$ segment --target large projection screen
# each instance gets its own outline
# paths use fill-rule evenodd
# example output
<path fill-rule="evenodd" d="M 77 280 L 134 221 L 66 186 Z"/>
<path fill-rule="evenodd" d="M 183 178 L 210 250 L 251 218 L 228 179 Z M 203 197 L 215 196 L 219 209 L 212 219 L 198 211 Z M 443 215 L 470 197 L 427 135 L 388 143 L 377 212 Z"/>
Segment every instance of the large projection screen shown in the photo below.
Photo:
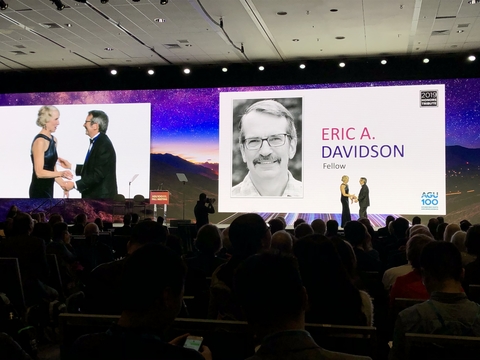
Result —
<path fill-rule="evenodd" d="M 370 202 L 369 213 L 383 213 L 441 215 L 446 213 L 445 158 L 445 88 L 443 84 L 428 85 L 298 90 L 272 91 L 220 92 L 219 210 L 223 212 L 233 211 L 238 212 L 260 211 L 264 212 L 337 213 L 340 207 L 340 185 L 343 174 L 350 177 L 350 193 L 358 195 L 360 177 L 367 178 L 370 191 Z M 238 196 L 232 192 L 232 177 L 238 164 L 234 163 L 236 155 L 244 145 L 238 140 L 238 115 L 234 107 L 240 100 L 286 99 L 302 98 L 301 123 L 301 140 L 297 144 L 297 151 L 302 153 L 301 180 L 303 184 L 303 196 L 262 196 L 252 195 Z M 243 166 L 256 176 L 257 183 L 262 184 L 261 162 L 252 154 L 252 160 L 244 159 Z M 263 130 L 250 132 L 263 139 L 282 130 Z M 289 159 L 285 156 L 283 161 L 276 162 L 280 168 Z M 357 205 L 351 205 L 352 212 L 356 212 Z M 262 139 L 262 147 L 269 146 Z M 269 179 L 271 185 L 275 185 L 275 180 Z M 263 126 L 260 119 L 258 127 Z"/>
<path fill-rule="evenodd" d="M 133 195 L 141 194 L 148 198 L 150 179 L 150 124 L 151 112 L 149 103 L 121 104 L 94 104 L 62 105 L 55 105 L 60 113 L 60 124 L 53 135 L 57 140 L 57 150 L 59 157 L 66 159 L 72 164 L 72 172 L 75 172 L 75 164 L 83 164 L 89 145 L 89 138 L 86 134 L 83 125 L 90 110 L 102 110 L 108 115 L 109 119 L 107 134 L 114 146 L 117 160 L 116 171 L 118 193 L 128 196 L 129 192 Z M 0 133 L 0 152 L 5 155 L 2 159 L 4 172 L 0 178 L 0 198 L 28 198 L 32 172 L 32 162 L 30 157 L 32 142 L 41 129 L 36 124 L 37 114 L 43 104 L 27 106 L 6 106 L 0 107 L 0 119 L 10 125 Z M 54 198 L 64 198 L 63 190 L 54 183 Z M 74 189 L 69 192 L 69 198 L 80 198 L 81 194 Z M 131 180 L 137 173 L 138 177 L 130 184 Z M 57 170 L 61 168 L 57 162 Z M 79 180 L 79 176 L 72 180 Z"/>

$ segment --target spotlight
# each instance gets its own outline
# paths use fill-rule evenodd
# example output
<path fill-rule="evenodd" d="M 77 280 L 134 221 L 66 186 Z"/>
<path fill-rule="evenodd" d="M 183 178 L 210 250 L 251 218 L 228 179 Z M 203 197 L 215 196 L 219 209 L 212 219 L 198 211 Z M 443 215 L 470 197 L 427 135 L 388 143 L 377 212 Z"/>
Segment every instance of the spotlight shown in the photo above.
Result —
<path fill-rule="evenodd" d="M 340 61 L 339 66 L 343 68 L 344 67 L 347 65 L 343 62 L 341 62 Z"/>
<path fill-rule="evenodd" d="M 8 8 L 8 4 L 7 3 L 6 4 L 4 0 L 0 0 L 0 10 L 6 10 Z"/>
<path fill-rule="evenodd" d="M 190 72 L 191 72 L 189 68 L 186 68 L 182 71 L 186 74 L 190 74 Z"/>
<path fill-rule="evenodd" d="M 381 64 L 383 65 L 387 64 L 387 60 L 383 59 L 382 61 L 381 59 Z"/>
<path fill-rule="evenodd" d="M 152 69 L 150 69 L 146 72 L 150 75 L 154 75 L 154 70 Z"/>
<path fill-rule="evenodd" d="M 222 70 L 222 72 L 227 72 L 228 70 L 228 68 L 227 67 L 223 67 Z"/>
<path fill-rule="evenodd" d="M 110 1 L 108 0 L 101 0 L 102 5 L 103 4 L 106 4 Z"/>
<path fill-rule="evenodd" d="M 110 71 L 111 75 L 117 75 L 118 71 L 117 73 L 117 70 L 113 69 Z"/>
<path fill-rule="evenodd" d="M 427 64 L 427 62 L 428 64 L 430 60 L 428 58 L 424 58 L 423 61 L 423 63 Z"/>
<path fill-rule="evenodd" d="M 264 66 L 259 66 L 259 69 L 258 67 L 259 71 L 263 71 L 265 69 Z"/>
<path fill-rule="evenodd" d="M 476 58 L 474 55 L 470 55 L 468 58 L 468 60 L 473 62 L 474 60 L 475 62 Z"/>
<path fill-rule="evenodd" d="M 59 11 L 63 10 L 65 7 L 65 6 L 62 2 L 61 0 L 52 0 L 52 3 L 54 3 Z"/>
<path fill-rule="evenodd" d="M 163 5 L 164 5 L 168 4 L 168 0 L 160 0 L 160 4 Z"/>
<path fill-rule="evenodd" d="M 300 64 L 299 67 L 301 69 L 305 69 L 306 67 L 306 65 L 304 64 Z"/>

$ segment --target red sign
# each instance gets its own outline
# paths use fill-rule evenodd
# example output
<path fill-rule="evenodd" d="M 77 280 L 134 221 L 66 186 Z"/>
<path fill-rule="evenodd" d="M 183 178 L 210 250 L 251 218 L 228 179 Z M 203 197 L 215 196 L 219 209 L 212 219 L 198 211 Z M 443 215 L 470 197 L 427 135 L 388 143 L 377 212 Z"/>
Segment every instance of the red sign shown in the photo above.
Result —
<path fill-rule="evenodd" d="M 169 198 L 170 194 L 168 190 L 151 190 L 150 193 L 150 204 L 158 204 L 160 205 L 169 204 Z"/>

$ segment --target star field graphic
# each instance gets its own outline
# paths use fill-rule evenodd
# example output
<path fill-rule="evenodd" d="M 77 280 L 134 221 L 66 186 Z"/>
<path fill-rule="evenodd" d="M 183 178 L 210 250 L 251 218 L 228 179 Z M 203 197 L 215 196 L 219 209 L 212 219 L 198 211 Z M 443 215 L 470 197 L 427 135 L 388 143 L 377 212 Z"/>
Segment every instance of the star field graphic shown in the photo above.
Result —
<path fill-rule="evenodd" d="M 449 79 L 447 80 L 398 81 L 307 85 L 215 88 L 185 89 L 105 91 L 5 94 L 0 94 L 0 106 L 38 105 L 93 104 L 151 103 L 151 154 L 170 154 L 195 164 L 206 163 L 219 163 L 219 93 L 224 92 L 255 91 L 308 89 L 329 89 L 351 87 L 395 86 L 445 84 L 445 138 L 447 147 L 455 145 L 470 149 L 480 148 L 480 100 L 477 90 L 480 86 L 480 79 Z M 131 118 L 130 127 L 124 131 L 135 132 L 135 118 Z M 83 119 L 87 114 L 79 114 Z"/>

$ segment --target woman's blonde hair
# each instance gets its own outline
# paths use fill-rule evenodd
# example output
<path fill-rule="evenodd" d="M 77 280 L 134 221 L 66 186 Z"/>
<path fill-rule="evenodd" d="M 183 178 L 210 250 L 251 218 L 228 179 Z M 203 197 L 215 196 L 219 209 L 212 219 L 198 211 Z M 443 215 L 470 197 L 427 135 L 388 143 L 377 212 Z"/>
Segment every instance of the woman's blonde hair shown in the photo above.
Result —
<path fill-rule="evenodd" d="M 54 106 L 42 106 L 39 111 L 36 123 L 39 127 L 44 127 L 46 123 L 50 120 L 54 111 L 57 111 L 59 114 L 59 110 Z"/>

